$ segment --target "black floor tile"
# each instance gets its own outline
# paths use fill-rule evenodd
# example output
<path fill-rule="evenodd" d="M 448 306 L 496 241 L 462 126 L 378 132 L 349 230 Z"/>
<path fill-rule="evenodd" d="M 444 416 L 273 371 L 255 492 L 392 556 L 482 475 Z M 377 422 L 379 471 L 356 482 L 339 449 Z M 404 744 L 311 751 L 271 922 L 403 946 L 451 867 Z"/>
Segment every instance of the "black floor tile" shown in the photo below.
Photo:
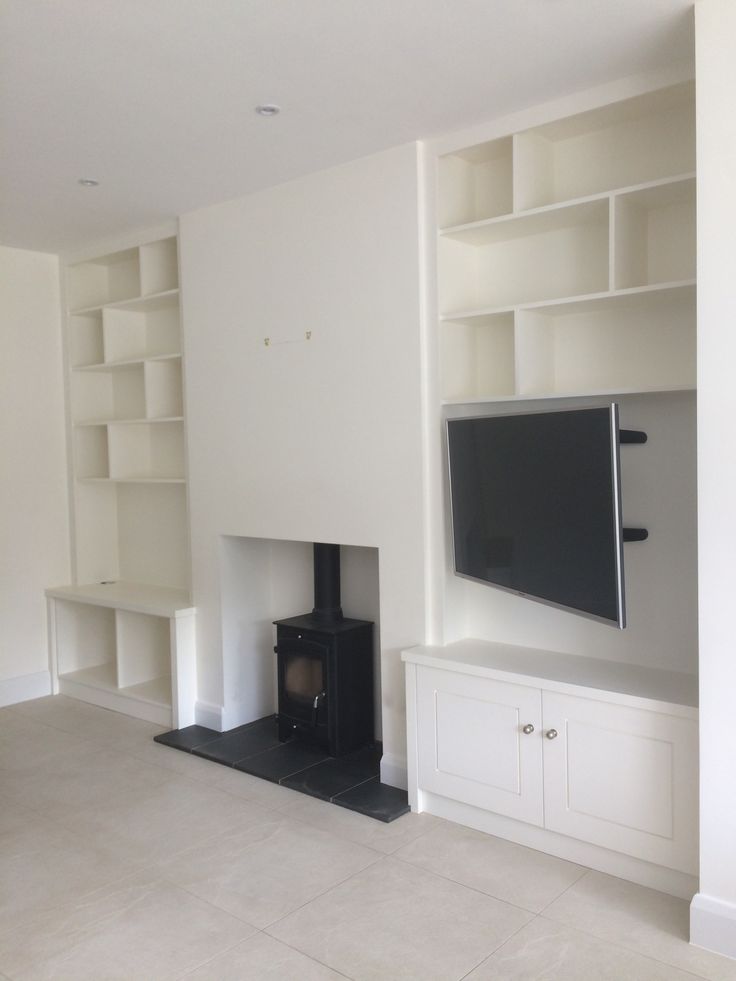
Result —
<path fill-rule="evenodd" d="M 280 744 L 275 748 L 239 761 L 235 765 L 235 769 L 278 783 L 285 778 L 314 765 L 330 759 L 323 750 L 295 741 Z"/>
<path fill-rule="evenodd" d="M 240 761 L 281 745 L 278 737 L 277 726 L 274 716 L 233 729 L 224 734 L 219 734 L 217 739 L 209 741 L 193 750 L 194 755 L 232 766 Z"/>
<path fill-rule="evenodd" d="M 383 784 L 376 777 L 333 798 L 333 803 L 385 822 L 390 822 L 409 811 L 408 796 L 406 791 Z"/>
<path fill-rule="evenodd" d="M 190 752 L 194 749 L 222 736 L 220 732 L 198 725 L 192 725 L 179 730 L 174 730 L 154 736 L 154 741 L 175 748 Z"/>
<path fill-rule="evenodd" d="M 324 800 L 330 800 L 335 796 L 379 774 L 380 754 L 373 748 L 359 751 L 338 759 L 330 758 L 282 780 L 283 785 L 290 788 Z"/>

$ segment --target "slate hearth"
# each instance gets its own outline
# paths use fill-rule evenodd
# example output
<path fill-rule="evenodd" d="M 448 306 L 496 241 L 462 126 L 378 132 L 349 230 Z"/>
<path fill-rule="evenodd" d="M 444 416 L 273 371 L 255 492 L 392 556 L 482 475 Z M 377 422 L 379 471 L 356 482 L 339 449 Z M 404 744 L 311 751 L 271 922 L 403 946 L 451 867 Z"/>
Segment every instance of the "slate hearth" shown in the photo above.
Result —
<path fill-rule="evenodd" d="M 284 743 L 279 740 L 276 716 L 270 716 L 223 733 L 196 725 L 154 736 L 156 742 L 247 773 L 358 812 L 384 822 L 389 822 L 409 811 L 408 799 L 405 791 L 380 783 L 379 766 L 381 756 L 380 747 L 368 747 L 338 758 L 331 757 L 322 750 L 294 739 Z"/>

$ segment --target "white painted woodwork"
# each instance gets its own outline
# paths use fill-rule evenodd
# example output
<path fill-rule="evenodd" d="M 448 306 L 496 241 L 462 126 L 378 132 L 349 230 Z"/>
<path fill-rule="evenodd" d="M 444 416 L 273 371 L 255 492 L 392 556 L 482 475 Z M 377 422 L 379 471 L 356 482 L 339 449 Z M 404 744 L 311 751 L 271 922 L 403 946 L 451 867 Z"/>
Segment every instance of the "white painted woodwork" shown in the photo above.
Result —
<path fill-rule="evenodd" d="M 543 692 L 544 732 L 554 729 L 559 735 L 555 740 L 544 739 L 544 779 L 545 827 L 558 832 L 691 874 L 698 874 L 698 797 L 696 793 L 698 765 L 697 721 L 672 715 L 549 692 Z"/>
<path fill-rule="evenodd" d="M 438 288 L 441 323 L 441 396 L 448 402 L 635 391 L 678 390 L 695 386 L 695 231 L 694 118 L 692 85 L 680 84 L 669 89 L 640 96 L 445 155 L 438 160 Z"/>
<path fill-rule="evenodd" d="M 178 248 L 175 235 L 146 240 L 138 246 L 77 262 L 67 267 L 69 407 L 73 453 L 75 585 L 47 591 L 54 621 L 51 660 L 54 689 L 165 725 L 193 722 L 196 687 L 193 628 L 183 625 L 193 619 L 188 594 L 189 580 L 188 527 L 181 344 L 179 324 Z"/>
<path fill-rule="evenodd" d="M 56 691 L 162 725 L 179 727 L 192 724 L 196 687 L 196 666 L 194 654 L 194 610 L 190 607 L 187 590 L 118 582 L 83 586 L 64 586 L 46 589 L 50 612 L 50 665 Z"/>
<path fill-rule="evenodd" d="M 417 678 L 417 714 L 419 786 L 470 804 L 533 823 L 541 825 L 543 820 L 542 789 L 542 753 L 540 740 L 523 732 L 524 725 L 533 725 L 536 734 L 541 730 L 541 694 L 532 688 L 422 667 Z"/>
<path fill-rule="evenodd" d="M 491 831 L 559 854 L 559 835 L 596 847 L 584 852 L 593 866 L 611 870 L 611 859 L 595 848 L 625 855 L 637 861 L 622 868 L 644 874 L 639 862 L 691 876 L 697 874 L 697 679 L 683 674 L 500 644 L 469 640 L 450 645 L 417 647 L 403 652 L 407 673 L 407 693 L 413 704 L 407 706 L 409 782 L 411 807 L 484 827 L 481 811 L 544 828 L 551 835 L 531 837 L 512 823 L 496 825 Z M 639 882 L 662 883 L 667 879 L 645 878 Z M 685 880 L 672 880 L 673 887 L 682 888 Z M 525 735 L 523 725 L 534 725 L 534 731 Z"/>

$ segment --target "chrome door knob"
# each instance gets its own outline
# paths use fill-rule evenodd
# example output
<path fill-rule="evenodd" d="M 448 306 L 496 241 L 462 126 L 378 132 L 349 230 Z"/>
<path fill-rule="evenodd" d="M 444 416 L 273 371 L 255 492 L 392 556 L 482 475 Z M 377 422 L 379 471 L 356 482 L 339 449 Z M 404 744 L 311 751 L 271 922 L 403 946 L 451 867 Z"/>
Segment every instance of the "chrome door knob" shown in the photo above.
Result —
<path fill-rule="evenodd" d="M 526 724 L 525 726 L 524 724 L 522 731 L 526 734 L 530 734 L 534 732 L 534 726 L 531 724 Z"/>
<path fill-rule="evenodd" d="M 549 729 L 546 733 L 546 738 L 550 739 L 551 740 L 557 738 L 558 734 L 557 730 L 553 728 L 554 729 Z"/>

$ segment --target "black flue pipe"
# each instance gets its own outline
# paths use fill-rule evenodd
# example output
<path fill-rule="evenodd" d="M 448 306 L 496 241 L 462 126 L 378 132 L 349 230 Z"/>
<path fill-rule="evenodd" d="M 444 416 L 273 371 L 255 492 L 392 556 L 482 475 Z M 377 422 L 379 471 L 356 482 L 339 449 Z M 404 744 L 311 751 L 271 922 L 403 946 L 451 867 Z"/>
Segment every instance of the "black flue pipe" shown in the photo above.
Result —
<path fill-rule="evenodd" d="M 340 546 L 335 544 L 313 543 L 314 571 L 314 608 L 312 612 L 313 617 L 323 623 L 333 623 L 343 620 L 341 604 L 340 577 Z"/>

